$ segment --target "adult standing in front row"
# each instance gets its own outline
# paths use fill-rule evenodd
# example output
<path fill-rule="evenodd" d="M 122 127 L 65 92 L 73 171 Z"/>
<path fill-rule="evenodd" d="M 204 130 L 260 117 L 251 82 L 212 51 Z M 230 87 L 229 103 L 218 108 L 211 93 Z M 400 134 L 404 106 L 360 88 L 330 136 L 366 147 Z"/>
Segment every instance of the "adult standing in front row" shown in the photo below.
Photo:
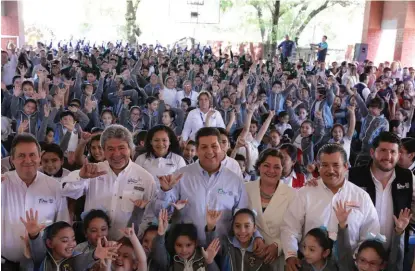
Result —
<path fill-rule="evenodd" d="M 316 49 L 318 50 L 317 55 L 317 61 L 321 63 L 321 62 L 325 62 L 325 60 L 327 53 L 328 50 L 327 37 L 328 36 L 324 35 L 321 42 L 320 43 L 316 45 Z"/>
<path fill-rule="evenodd" d="M 302 241 L 302 238 L 309 230 L 323 226 L 327 229 L 331 239 L 336 240 L 338 225 L 338 221 L 333 208 L 338 201 L 346 202 L 347 210 L 352 210 L 349 216 L 348 224 L 350 243 L 353 250 L 357 247 L 359 242 L 364 240 L 368 233 L 379 234 L 379 222 L 376 210 L 368 194 L 363 190 L 346 179 L 346 175 L 348 168 L 347 155 L 344 149 L 338 144 L 328 144 L 321 147 L 318 153 L 319 170 L 321 178 L 317 180 L 317 187 L 308 186 L 301 188 L 298 192 L 295 199 L 290 204 L 284 216 L 284 221 L 281 227 L 281 239 L 285 256 L 288 271 L 295 271 L 299 270 L 300 262 L 297 255 L 298 251 L 298 243 Z"/>
<path fill-rule="evenodd" d="M 140 166 L 130 159 L 134 146 L 131 133 L 124 127 L 120 125 L 111 125 L 105 129 L 101 136 L 101 143 L 106 161 L 95 164 L 89 164 L 85 162 L 81 170 L 74 171 L 62 180 L 63 186 L 63 195 L 75 199 L 77 199 L 86 194 L 85 211 L 93 209 L 105 209 L 109 215 L 112 222 L 112 226 L 109 233 L 110 240 L 118 240 L 122 235 L 118 229 L 127 227 L 127 224 L 131 217 L 135 204 L 131 201 L 141 200 L 150 201 L 156 193 L 156 184 L 152 176 Z M 142 221 L 147 221 L 145 216 Z M 141 223 L 138 220 L 136 224 Z M 146 222 L 143 222 L 143 228 Z"/>
<path fill-rule="evenodd" d="M 197 227 L 199 240 L 201 245 L 205 245 L 205 237 L 206 215 L 207 208 L 210 210 L 222 211 L 221 217 L 217 225 L 217 230 L 220 235 L 225 235 L 229 232 L 232 218 L 235 209 L 246 208 L 248 205 L 246 191 L 242 179 L 233 172 L 220 164 L 223 158 L 223 154 L 219 143 L 220 137 L 219 131 L 215 128 L 210 127 L 206 127 L 199 130 L 196 135 L 196 142 L 198 161 L 179 170 L 176 174 L 167 176 L 159 177 L 161 189 L 157 194 L 154 204 L 154 213 L 158 214 L 161 209 L 172 209 L 171 204 L 186 200 L 188 202 L 173 220 L 173 224 L 178 222 L 193 223 Z"/>
<path fill-rule="evenodd" d="M 11 146 L 11 160 L 16 170 L 5 173 L 2 179 L 1 190 L 2 224 L 2 233 L 1 251 L 2 261 L 5 260 L 1 267 L 2 270 L 30 270 L 33 266 L 32 260 L 27 259 L 24 255 L 24 246 L 19 236 L 25 236 L 25 227 L 19 217 L 26 218 L 26 214 L 30 209 L 37 210 L 38 220 L 42 223 L 52 223 L 58 221 L 69 221 L 69 216 L 66 199 L 61 195 L 59 184 L 55 179 L 44 174 L 38 171 L 41 159 L 40 155 L 41 149 L 39 144 L 35 138 L 30 134 L 20 134 L 15 137 Z"/>

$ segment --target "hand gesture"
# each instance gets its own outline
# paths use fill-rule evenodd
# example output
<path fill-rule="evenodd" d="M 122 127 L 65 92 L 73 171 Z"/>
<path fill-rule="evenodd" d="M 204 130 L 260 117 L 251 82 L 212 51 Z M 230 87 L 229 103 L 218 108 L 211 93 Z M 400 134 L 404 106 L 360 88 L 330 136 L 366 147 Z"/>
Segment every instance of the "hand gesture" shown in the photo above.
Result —
<path fill-rule="evenodd" d="M 149 200 L 134 200 L 130 199 L 130 200 L 134 205 L 135 206 L 141 209 L 145 209 L 145 208 L 149 202 Z"/>
<path fill-rule="evenodd" d="M 219 251 L 220 247 L 220 242 L 219 238 L 215 238 L 210 244 L 206 250 L 202 247 L 202 254 L 205 260 L 206 264 L 211 264 Z"/>
<path fill-rule="evenodd" d="M 18 128 L 18 134 L 21 134 L 28 130 L 29 124 L 28 120 L 22 120 L 24 121 L 20 122 L 20 124 Z"/>
<path fill-rule="evenodd" d="M 80 139 L 81 143 L 85 143 L 84 144 L 89 141 L 92 136 L 90 133 L 86 132 L 81 132 L 81 137 Z"/>
<path fill-rule="evenodd" d="M 22 66 L 18 68 L 20 75 L 23 76 L 27 73 L 27 68 L 26 67 L 22 65 Z"/>
<path fill-rule="evenodd" d="M 206 116 L 206 119 L 210 119 L 216 112 L 216 110 L 212 108 L 210 108 Z"/>
<path fill-rule="evenodd" d="M 44 88 L 39 88 L 38 93 L 38 98 L 41 99 L 45 99 L 46 97 L 46 90 L 42 89 Z"/>
<path fill-rule="evenodd" d="M 107 73 L 103 71 L 101 71 L 100 76 L 101 78 L 105 78 L 107 75 Z"/>
<path fill-rule="evenodd" d="M 103 175 L 107 174 L 107 171 L 99 171 L 98 166 L 98 164 L 93 163 L 89 163 L 87 159 L 85 157 L 85 161 L 79 173 L 80 178 L 85 179 L 95 178 L 100 176 Z"/>
<path fill-rule="evenodd" d="M 352 209 L 347 210 L 346 203 L 343 204 L 343 202 L 341 200 L 336 203 L 336 207 L 333 207 L 334 210 L 336 214 L 337 220 L 338 218 L 340 228 L 344 229 L 345 228 L 347 224 L 347 220 L 350 213 L 351 213 Z"/>
<path fill-rule="evenodd" d="M 391 97 L 389 93 L 384 97 L 384 99 L 387 105 L 388 104 L 389 104 Z"/>
<path fill-rule="evenodd" d="M 49 103 L 47 103 L 46 105 L 45 103 L 43 110 L 44 108 L 44 117 L 48 117 L 50 113 L 51 109 L 51 107 Z"/>
<path fill-rule="evenodd" d="M 178 174 L 180 175 L 170 175 L 162 176 L 158 177 L 158 178 L 160 182 L 161 189 L 164 191 L 168 191 L 172 189 L 180 180 L 182 178 L 183 174 Z"/>
<path fill-rule="evenodd" d="M 355 106 L 347 106 L 347 111 L 348 109 L 349 114 L 355 114 L 355 108 L 356 110 Z"/>
<path fill-rule="evenodd" d="M 410 209 L 406 208 L 402 210 L 401 209 L 398 219 L 395 215 L 394 217 L 395 225 L 395 229 L 396 233 L 401 234 L 404 232 L 409 223 L 412 216 L 411 211 Z"/>
<path fill-rule="evenodd" d="M 274 243 L 267 246 L 266 247 L 263 254 L 264 262 L 265 264 L 269 264 L 273 262 L 277 258 L 278 254 L 278 245 L 275 243 Z"/>
<path fill-rule="evenodd" d="M 128 106 L 131 102 L 130 98 L 126 96 L 124 98 L 124 105 L 127 105 Z"/>
<path fill-rule="evenodd" d="M 98 238 L 97 242 L 97 246 L 94 253 L 94 259 L 99 260 L 104 260 L 108 259 L 111 260 L 115 260 L 118 255 L 117 252 L 119 248 L 120 248 L 122 244 L 117 244 L 116 246 L 112 246 L 104 247 L 103 248 L 101 238 Z"/>
<path fill-rule="evenodd" d="M 38 211 L 36 210 L 34 214 L 32 207 L 30 210 L 31 211 L 26 211 L 26 220 L 25 220 L 21 217 L 20 216 L 20 221 L 23 223 L 30 238 L 34 239 L 46 226 L 45 224 L 39 224 L 38 221 Z"/>
<path fill-rule="evenodd" d="M 318 186 L 318 178 L 313 178 L 309 180 L 305 183 L 305 186 L 316 187 Z"/>
<path fill-rule="evenodd" d="M 166 233 L 168 226 L 168 213 L 166 209 L 161 209 L 159 214 L 158 223 L 158 235 L 162 236 Z"/>
<path fill-rule="evenodd" d="M 119 229 L 119 230 L 123 235 L 129 239 L 136 237 L 135 238 L 137 237 L 135 232 L 134 229 L 134 223 L 132 223 L 131 227 L 123 229 Z"/>
<path fill-rule="evenodd" d="M 268 119 L 272 119 L 271 120 L 273 119 L 275 115 L 275 111 L 274 110 L 270 110 L 268 115 Z"/>
<path fill-rule="evenodd" d="M 22 92 L 23 92 L 21 88 L 21 84 L 15 84 L 13 91 L 14 96 L 17 97 L 21 96 Z"/>
<path fill-rule="evenodd" d="M 292 106 L 292 101 L 290 100 L 286 100 L 286 106 L 287 108 L 291 108 Z"/>
<path fill-rule="evenodd" d="M 209 231 L 213 231 L 223 212 L 224 211 L 209 210 L 208 208 L 206 211 L 206 218 L 207 230 Z"/>
<path fill-rule="evenodd" d="M 322 111 L 315 111 L 315 117 L 318 119 L 322 120 Z"/>
<path fill-rule="evenodd" d="M 67 132 L 72 132 L 74 130 L 75 126 L 75 122 L 69 122 L 63 126 L 69 131 Z"/>
<path fill-rule="evenodd" d="M 184 200 L 178 200 L 175 204 L 174 202 L 170 204 L 173 206 L 179 211 L 185 207 L 188 202 L 188 199 Z"/>

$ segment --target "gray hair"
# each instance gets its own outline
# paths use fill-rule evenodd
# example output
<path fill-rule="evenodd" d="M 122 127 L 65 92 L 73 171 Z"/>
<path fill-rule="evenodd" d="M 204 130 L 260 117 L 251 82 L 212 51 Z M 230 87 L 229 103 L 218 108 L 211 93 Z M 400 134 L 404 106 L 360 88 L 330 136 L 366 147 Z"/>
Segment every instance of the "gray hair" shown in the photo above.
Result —
<path fill-rule="evenodd" d="M 1 119 L 1 137 L 2 141 L 6 141 L 9 135 L 11 135 L 13 132 L 11 125 L 12 125 L 12 120 L 4 116 L 2 116 Z"/>
<path fill-rule="evenodd" d="M 107 140 L 115 138 L 116 139 L 122 140 L 128 143 L 129 147 L 131 151 L 134 151 L 135 147 L 132 136 L 131 132 L 128 129 L 123 126 L 117 124 L 113 124 L 113 125 L 108 126 L 103 132 L 101 136 L 100 143 L 103 149 L 105 149 L 105 144 Z"/>

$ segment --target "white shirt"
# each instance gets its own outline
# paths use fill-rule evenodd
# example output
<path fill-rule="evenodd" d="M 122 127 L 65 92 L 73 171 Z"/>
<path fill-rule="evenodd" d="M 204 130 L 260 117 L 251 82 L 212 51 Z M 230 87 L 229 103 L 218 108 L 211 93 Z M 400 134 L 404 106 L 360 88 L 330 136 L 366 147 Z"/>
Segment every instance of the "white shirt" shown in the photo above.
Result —
<path fill-rule="evenodd" d="M 68 170 L 64 168 L 63 167 L 62 175 L 61 177 L 49 176 L 59 182 L 61 182 L 64 177 L 68 176 L 68 175 L 72 172 Z M 42 168 L 41 169 L 40 167 L 39 172 L 45 173 L 44 172 Z"/>
<path fill-rule="evenodd" d="M 205 113 L 201 112 L 199 108 L 197 108 L 191 111 L 190 111 L 186 120 L 184 126 L 182 133 L 182 137 L 183 141 L 187 141 L 190 137 L 191 140 L 195 140 L 195 136 L 197 132 L 199 129 L 204 127 L 206 121 L 206 117 L 207 113 Z M 215 112 L 212 116 L 209 121 L 209 127 L 220 127 L 225 128 L 225 125 L 221 115 L 219 111 L 215 111 Z"/>
<path fill-rule="evenodd" d="M 1 237 L 2 239 L 1 245 L 2 255 L 10 261 L 23 263 L 27 260 L 23 254 L 24 248 L 20 236 L 25 236 L 25 227 L 19 217 L 26 219 L 26 211 L 29 211 L 31 208 L 38 211 L 39 222 L 49 224 L 58 221 L 69 221 L 69 215 L 66 198 L 62 197 L 59 184 L 56 180 L 38 171 L 36 178 L 28 188 L 18 175 L 16 171 L 5 172 L 6 180 L 2 181 L 1 187 L 2 225 Z"/>
<path fill-rule="evenodd" d="M 175 98 L 176 102 L 174 106 L 178 108 L 180 108 L 182 98 L 189 98 L 191 101 L 191 105 L 192 107 L 196 107 L 197 106 L 198 96 L 200 94 L 192 90 L 188 96 L 185 92 L 186 91 L 178 91 Z"/>
<path fill-rule="evenodd" d="M 375 185 L 376 191 L 376 202 L 375 206 L 379 218 L 380 226 L 380 233 L 386 237 L 386 241 L 385 248 L 390 248 L 391 240 L 394 229 L 394 220 L 393 218 L 394 214 L 393 210 L 392 187 L 392 183 L 396 177 L 395 170 L 384 189 L 381 182 L 376 179 L 371 170 L 370 169 L 371 173 L 372 179 Z"/>
<path fill-rule="evenodd" d="M 283 135 L 285 131 L 285 130 L 290 129 L 292 129 L 291 125 L 287 123 L 279 123 L 275 125 L 275 129 L 278 131 L 280 135 Z"/>
<path fill-rule="evenodd" d="M 254 139 L 251 141 L 246 141 L 246 142 L 248 145 L 250 152 L 250 158 L 249 156 L 250 162 L 250 166 L 247 171 L 251 171 L 255 170 L 254 166 L 259 156 L 258 146 L 261 144 Z M 238 149 L 237 153 L 243 155 L 246 159 L 246 149 L 243 147 L 242 147 Z"/>
<path fill-rule="evenodd" d="M 139 155 L 135 161 L 135 163 L 139 165 L 149 172 L 153 176 L 156 181 L 158 186 L 159 186 L 158 176 L 163 176 L 167 175 L 172 174 L 182 167 L 187 166 L 184 160 L 181 156 L 171 152 L 165 157 L 167 158 L 161 157 L 157 158 L 152 155 L 149 157 L 146 156 L 146 153 Z"/>
<path fill-rule="evenodd" d="M 85 211 L 98 208 L 106 210 L 112 222 L 111 228 L 109 234 L 109 239 L 114 240 L 119 240 L 122 236 L 118 229 L 125 228 L 131 216 L 134 206 L 130 199 L 135 200 L 150 200 L 154 197 L 156 190 L 156 184 L 151 174 L 138 165 L 130 161 L 127 167 L 117 175 L 112 170 L 107 160 L 98 164 L 99 171 L 107 170 L 107 174 L 91 179 L 82 179 L 79 175 L 79 170 L 74 171 L 62 180 L 64 184 L 62 190 L 63 195 L 74 199 L 77 199 L 86 194 Z"/>
<path fill-rule="evenodd" d="M 16 54 L 12 54 L 11 57 L 9 53 L 10 60 L 2 67 L 1 77 L 2 82 L 4 82 L 6 86 L 14 84 L 13 83 L 13 77 L 14 77 L 16 73 L 17 61 L 18 59 Z"/>
<path fill-rule="evenodd" d="M 292 170 L 289 176 L 285 177 L 283 177 L 281 178 L 281 182 L 282 182 L 290 187 L 292 187 L 292 182 L 294 178 L 297 178 L 296 174 L 294 170 Z"/>
<path fill-rule="evenodd" d="M 344 136 L 340 142 L 335 142 L 332 138 L 329 142 L 329 143 L 331 142 L 336 143 L 341 145 L 345 151 L 347 155 L 347 160 L 349 161 L 350 156 L 351 142 L 351 138 L 347 137 L 349 136 Z"/>
<path fill-rule="evenodd" d="M 293 143 L 293 145 L 297 147 L 298 149 L 302 150 L 302 144 L 301 146 L 302 139 L 303 137 L 299 134 L 295 139 Z"/>
<path fill-rule="evenodd" d="M 70 139 L 68 143 L 68 147 L 67 149 L 68 153 L 70 151 L 74 152 L 76 150 L 78 143 L 79 140 L 77 131 L 75 128 L 71 133 Z M 66 128 L 63 128 L 63 133 L 64 135 L 69 131 Z"/>
<path fill-rule="evenodd" d="M 284 216 L 284 221 L 281 227 L 281 239 L 286 259 L 297 255 L 298 245 L 307 232 L 314 228 L 325 226 L 329 233 L 331 238 L 337 240 L 338 221 L 333 208 L 339 200 L 346 202 L 347 206 L 352 209 L 348 219 L 348 224 L 350 243 L 353 250 L 357 247 L 359 242 L 363 241 L 366 237 L 368 233 L 379 234 L 379 222 L 376 210 L 367 192 L 350 182 L 346 180 L 340 190 L 335 195 L 323 182 L 319 177 L 317 187 L 306 186 L 299 189 L 295 199 L 290 204 Z"/>
<path fill-rule="evenodd" d="M 242 179 L 244 179 L 241 169 L 238 162 L 233 158 L 226 155 L 225 159 L 222 161 L 222 165 L 230 170 L 240 177 Z"/>
<path fill-rule="evenodd" d="M 176 97 L 177 91 L 175 88 L 171 89 L 170 89 L 166 87 L 164 89 L 159 92 L 162 92 L 164 102 L 172 107 L 175 107 L 176 105 Z"/>
<path fill-rule="evenodd" d="M 370 93 L 370 90 L 365 83 L 361 82 L 360 83 L 364 86 L 366 87 L 362 90 L 362 95 L 364 99 L 364 101 L 366 101 Z"/>

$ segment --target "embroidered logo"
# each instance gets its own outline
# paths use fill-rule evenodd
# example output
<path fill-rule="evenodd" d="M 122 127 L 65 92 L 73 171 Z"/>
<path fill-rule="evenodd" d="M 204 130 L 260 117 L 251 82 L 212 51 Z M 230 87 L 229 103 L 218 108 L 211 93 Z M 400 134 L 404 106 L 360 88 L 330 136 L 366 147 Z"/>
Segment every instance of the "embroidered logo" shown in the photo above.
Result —
<path fill-rule="evenodd" d="M 249 265 L 252 267 L 254 267 L 256 259 L 254 258 L 256 257 L 249 257 L 248 262 L 249 260 Z"/>
<path fill-rule="evenodd" d="M 398 190 L 403 189 L 409 189 L 410 187 L 409 183 L 405 183 L 404 185 L 398 184 L 397 183 L 397 188 Z"/>
<path fill-rule="evenodd" d="M 231 191 L 226 191 L 222 188 L 219 188 L 217 193 L 220 195 L 226 195 L 233 196 L 233 192 Z"/>
<path fill-rule="evenodd" d="M 55 201 L 51 198 L 49 199 L 39 198 L 38 198 L 38 203 L 41 204 L 51 204 Z"/>
<path fill-rule="evenodd" d="M 137 184 L 138 182 L 138 180 L 136 179 L 130 178 L 129 180 L 128 178 L 127 184 Z"/>
<path fill-rule="evenodd" d="M 347 207 L 354 208 L 359 208 L 360 206 L 360 204 L 358 202 L 354 201 L 346 201 L 345 203 Z"/>
<path fill-rule="evenodd" d="M 143 187 L 135 186 L 134 185 L 134 190 L 143 191 L 145 190 Z"/>

